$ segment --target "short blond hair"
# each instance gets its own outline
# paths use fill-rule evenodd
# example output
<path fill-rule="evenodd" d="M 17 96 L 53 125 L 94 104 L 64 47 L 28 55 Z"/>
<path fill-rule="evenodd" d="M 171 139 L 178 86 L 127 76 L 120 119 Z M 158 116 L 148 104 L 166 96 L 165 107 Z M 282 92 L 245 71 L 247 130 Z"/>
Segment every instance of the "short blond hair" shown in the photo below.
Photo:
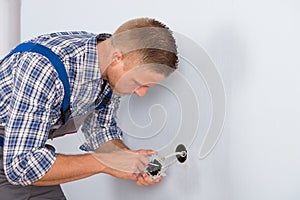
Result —
<path fill-rule="evenodd" d="M 146 18 L 138 18 L 126 22 L 119 27 L 115 32 L 112 37 L 112 45 L 120 49 L 124 55 L 125 58 L 130 59 L 138 58 L 140 60 L 140 64 L 151 64 L 153 71 L 163 74 L 167 76 L 173 71 L 177 68 L 178 63 L 177 48 L 176 43 L 171 30 L 167 26 L 160 22 L 154 19 Z"/>

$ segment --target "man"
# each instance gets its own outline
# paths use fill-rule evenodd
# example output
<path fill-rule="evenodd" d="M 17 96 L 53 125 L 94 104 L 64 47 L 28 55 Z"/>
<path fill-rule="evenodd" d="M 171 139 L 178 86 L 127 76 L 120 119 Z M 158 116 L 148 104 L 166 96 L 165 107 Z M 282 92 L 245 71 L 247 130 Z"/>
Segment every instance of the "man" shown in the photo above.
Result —
<path fill-rule="evenodd" d="M 54 33 L 40 36 L 29 41 L 35 45 L 42 45 L 58 56 L 67 74 L 67 78 L 63 77 L 50 58 L 39 52 L 27 51 L 13 52 L 2 60 L 0 64 L 0 124 L 2 128 L 0 134 L 3 138 L 3 147 L 0 148 L 3 159 L 0 166 L 0 188 L 1 198 L 8 199 L 65 199 L 59 184 L 84 178 L 99 173 L 105 173 L 120 178 L 132 180 L 141 186 L 158 183 L 160 179 L 154 181 L 143 172 L 149 161 L 146 157 L 156 153 L 151 150 L 130 150 L 122 141 L 122 132 L 118 127 L 115 120 L 115 114 L 121 96 L 135 94 L 139 96 L 144 96 L 149 88 L 165 78 L 176 69 L 178 60 L 175 41 L 170 30 L 163 24 L 153 19 L 139 18 L 127 22 L 120 26 L 113 35 L 105 34 L 96 35 L 84 32 L 68 32 Z M 87 116 L 82 127 L 82 131 L 86 137 L 86 141 L 80 148 L 91 153 L 76 155 L 65 155 L 56 153 L 54 148 L 46 144 L 47 139 L 58 136 L 57 131 L 66 129 L 68 122 L 79 116 Z M 68 111 L 71 116 L 62 108 L 67 97 L 70 103 Z"/>

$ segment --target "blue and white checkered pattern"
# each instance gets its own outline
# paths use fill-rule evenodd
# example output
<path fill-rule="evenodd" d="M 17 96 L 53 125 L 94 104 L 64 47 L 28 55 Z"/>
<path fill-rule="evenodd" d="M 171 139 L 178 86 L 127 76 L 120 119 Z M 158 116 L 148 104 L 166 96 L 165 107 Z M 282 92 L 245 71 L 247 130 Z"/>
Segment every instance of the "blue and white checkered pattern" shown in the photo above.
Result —
<path fill-rule="evenodd" d="M 56 153 L 44 147 L 51 127 L 56 124 L 60 124 L 60 109 L 64 93 L 63 85 L 58 76 L 56 71 L 47 58 L 44 57 L 39 54 L 26 52 L 27 53 L 16 53 L 0 64 L 0 125 L 5 128 L 4 155 L 3 154 L 4 169 L 11 184 L 29 185 L 36 181 L 45 175 L 51 167 L 56 158 Z M 40 36 L 29 41 L 41 44 L 49 48 L 60 57 L 65 67 L 69 77 L 71 97 L 71 111 L 73 117 L 81 114 L 92 108 L 96 99 L 102 99 L 110 90 L 109 85 L 107 85 L 102 92 L 101 86 L 103 82 L 98 64 L 97 48 L 96 46 L 97 42 L 96 35 L 85 32 L 60 32 Z M 86 137 L 86 141 L 80 148 L 86 151 L 92 151 L 106 141 L 113 139 L 121 139 L 122 135 L 121 131 L 117 126 L 114 118 L 119 102 L 119 98 L 113 95 L 112 99 L 103 110 L 93 112 L 87 119 L 82 129 Z M 100 35 L 105 39 L 111 35 L 106 34 Z"/>

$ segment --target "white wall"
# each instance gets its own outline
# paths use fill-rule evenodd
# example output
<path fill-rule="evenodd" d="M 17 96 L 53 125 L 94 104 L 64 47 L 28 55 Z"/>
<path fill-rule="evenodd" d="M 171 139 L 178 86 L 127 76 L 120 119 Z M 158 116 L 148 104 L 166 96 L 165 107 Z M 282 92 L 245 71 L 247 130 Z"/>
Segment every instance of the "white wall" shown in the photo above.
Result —
<path fill-rule="evenodd" d="M 197 199 L 214 200 L 263 200 L 267 199 L 278 200 L 296 200 L 300 198 L 300 193 L 298 188 L 300 184 L 300 176 L 299 113 L 300 91 L 299 66 L 300 26 L 299 1 L 288 0 L 284 1 L 274 0 L 210 0 L 180 1 L 168 0 L 136 1 L 132 0 L 124 1 L 105 1 L 87 0 L 83 1 L 59 0 L 46 1 L 36 0 L 23 0 L 22 11 L 22 40 L 47 32 L 66 30 L 87 30 L 93 32 L 111 32 L 119 25 L 129 19 L 143 16 L 154 17 L 168 24 L 173 30 L 189 37 L 204 48 L 219 70 L 224 83 L 227 98 L 226 111 L 226 119 L 222 137 L 210 156 L 203 160 L 198 159 L 199 146 L 201 142 L 201 136 L 196 138 L 194 145 L 190 146 L 188 162 L 183 165 L 173 164 L 167 172 L 167 176 L 162 183 L 154 187 L 140 188 L 129 182 L 120 180 L 104 175 L 99 175 L 83 180 L 62 185 L 67 197 L 72 200 L 113 199 L 163 199 L 168 198 L 193 200 Z M 55 142 L 59 151 L 76 153 L 81 138 L 75 136 L 68 136 Z"/>
<path fill-rule="evenodd" d="M 0 0 L 0 58 L 4 57 L 8 51 L 9 51 L 20 42 L 20 17 L 21 1 L 19 0 Z"/>

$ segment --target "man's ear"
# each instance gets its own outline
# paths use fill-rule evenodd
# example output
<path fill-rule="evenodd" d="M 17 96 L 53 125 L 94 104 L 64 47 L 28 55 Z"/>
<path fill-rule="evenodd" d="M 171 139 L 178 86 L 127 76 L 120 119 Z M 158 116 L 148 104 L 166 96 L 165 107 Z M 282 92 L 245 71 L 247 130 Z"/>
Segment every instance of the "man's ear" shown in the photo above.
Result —
<path fill-rule="evenodd" d="M 122 51 L 116 50 L 111 54 L 111 58 L 110 62 L 112 66 L 113 66 L 119 63 L 123 60 L 123 54 L 120 52 Z"/>

